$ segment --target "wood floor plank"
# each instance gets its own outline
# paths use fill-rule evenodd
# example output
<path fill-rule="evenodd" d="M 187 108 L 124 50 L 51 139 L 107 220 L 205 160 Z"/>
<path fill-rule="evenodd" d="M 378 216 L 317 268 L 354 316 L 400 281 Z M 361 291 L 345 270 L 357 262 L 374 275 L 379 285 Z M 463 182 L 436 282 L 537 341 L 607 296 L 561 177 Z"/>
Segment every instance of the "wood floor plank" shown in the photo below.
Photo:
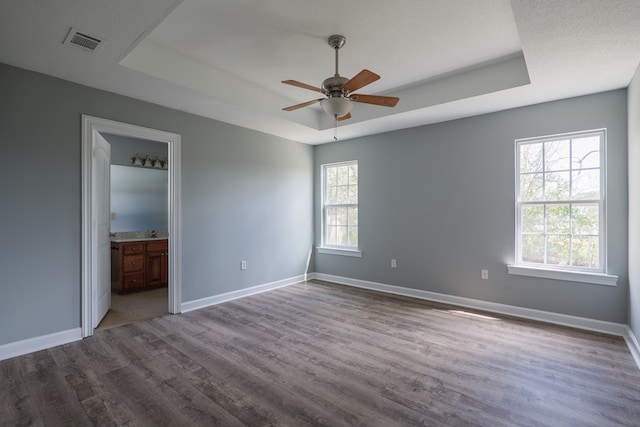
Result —
<path fill-rule="evenodd" d="M 375 426 L 640 426 L 640 372 L 621 338 L 419 300 L 320 282 L 307 282 L 176 316 L 166 316 L 100 331 L 88 339 L 0 362 L 0 426 L 31 425 L 70 425 Z"/>

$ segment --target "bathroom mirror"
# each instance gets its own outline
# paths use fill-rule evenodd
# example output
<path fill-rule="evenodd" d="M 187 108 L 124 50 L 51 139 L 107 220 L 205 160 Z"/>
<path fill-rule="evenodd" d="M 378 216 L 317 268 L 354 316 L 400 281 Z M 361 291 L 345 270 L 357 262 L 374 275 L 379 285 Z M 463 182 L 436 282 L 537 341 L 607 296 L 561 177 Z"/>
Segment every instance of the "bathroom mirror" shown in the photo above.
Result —
<path fill-rule="evenodd" d="M 111 165 L 111 217 L 110 232 L 154 230 L 168 230 L 168 170 L 116 165 Z"/>

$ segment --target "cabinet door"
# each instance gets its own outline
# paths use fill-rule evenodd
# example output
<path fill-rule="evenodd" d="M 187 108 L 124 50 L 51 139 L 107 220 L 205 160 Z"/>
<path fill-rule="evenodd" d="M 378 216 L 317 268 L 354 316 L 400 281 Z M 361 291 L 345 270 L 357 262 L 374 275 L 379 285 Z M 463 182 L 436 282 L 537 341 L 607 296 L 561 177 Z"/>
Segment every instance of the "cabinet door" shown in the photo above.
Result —
<path fill-rule="evenodd" d="M 164 285 L 168 285 L 169 277 L 169 271 L 168 273 L 169 267 L 168 269 L 169 259 L 168 252 L 164 252 L 162 258 L 161 272 L 162 280 L 162 284 Z"/>
<path fill-rule="evenodd" d="M 162 266 L 164 258 L 164 253 L 160 252 L 146 253 L 146 286 L 160 286 L 163 282 L 163 268 Z"/>

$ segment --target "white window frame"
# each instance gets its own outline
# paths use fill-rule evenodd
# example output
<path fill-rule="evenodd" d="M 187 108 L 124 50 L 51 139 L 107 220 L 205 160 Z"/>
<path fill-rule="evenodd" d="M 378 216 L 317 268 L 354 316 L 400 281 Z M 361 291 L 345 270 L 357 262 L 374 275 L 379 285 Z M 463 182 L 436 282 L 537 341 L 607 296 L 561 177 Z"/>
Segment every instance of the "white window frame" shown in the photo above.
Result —
<path fill-rule="evenodd" d="M 607 241 L 606 234 L 607 224 L 606 215 L 607 211 L 606 206 L 606 145 L 606 129 L 591 130 L 515 140 L 515 250 L 515 263 L 507 266 L 509 274 L 513 274 L 543 278 L 572 281 L 604 285 L 616 286 L 618 276 L 607 274 Z M 525 145 L 561 140 L 580 138 L 590 136 L 600 136 L 600 197 L 598 201 L 599 207 L 599 268 L 587 268 L 572 266 L 561 266 L 550 264 L 528 262 L 522 261 L 521 220 L 521 209 L 523 205 L 532 205 L 529 203 L 520 201 L 520 148 Z M 574 203 L 570 199 L 559 203 Z M 549 202 L 541 201 L 540 204 L 549 205 Z"/>
<path fill-rule="evenodd" d="M 362 253 L 359 247 L 360 243 L 360 229 L 358 225 L 358 246 L 343 246 L 329 245 L 326 240 L 327 231 L 326 226 L 326 216 L 327 202 L 326 197 L 327 193 L 326 182 L 326 171 L 328 168 L 340 166 L 348 166 L 354 164 L 358 166 L 358 194 L 359 192 L 359 166 L 357 160 L 325 164 L 321 165 L 321 246 L 317 248 L 317 252 L 325 254 L 338 255 L 357 257 L 361 257 Z M 354 205 L 358 208 L 358 218 L 359 216 L 359 203 Z"/>

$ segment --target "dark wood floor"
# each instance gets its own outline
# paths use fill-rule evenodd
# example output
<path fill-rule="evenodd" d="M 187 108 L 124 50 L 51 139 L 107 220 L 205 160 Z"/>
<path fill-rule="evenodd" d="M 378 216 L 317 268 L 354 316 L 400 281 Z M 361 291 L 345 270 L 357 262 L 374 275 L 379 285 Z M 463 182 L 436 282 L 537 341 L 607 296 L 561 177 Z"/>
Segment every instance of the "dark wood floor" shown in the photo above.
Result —
<path fill-rule="evenodd" d="M 483 314 L 448 306 L 323 283 L 296 285 L 181 315 L 162 317 L 100 331 L 88 339 L 0 362 L 0 425 L 150 425 L 297 426 L 314 425 L 341 426 L 467 426 L 640 426 L 640 372 L 621 338 L 589 333 L 557 326 Z"/>

